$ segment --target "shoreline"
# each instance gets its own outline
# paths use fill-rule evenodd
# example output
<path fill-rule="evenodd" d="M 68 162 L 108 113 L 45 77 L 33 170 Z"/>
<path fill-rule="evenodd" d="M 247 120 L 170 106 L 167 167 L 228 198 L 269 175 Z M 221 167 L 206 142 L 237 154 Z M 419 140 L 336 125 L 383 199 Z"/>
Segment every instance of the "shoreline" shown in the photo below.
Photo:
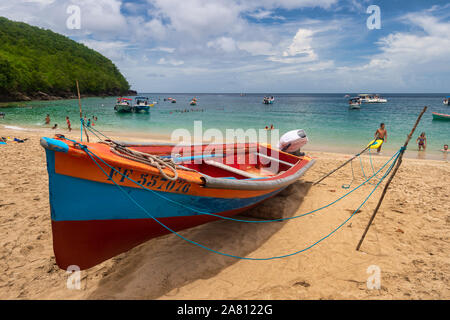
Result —
<path fill-rule="evenodd" d="M 153 142 L 172 142 L 170 135 L 159 133 L 116 130 L 99 130 L 108 137 L 120 140 L 128 141 Z M 33 132 L 36 134 L 45 134 L 51 137 L 57 134 L 69 135 L 73 138 L 78 140 L 80 136 L 79 128 L 75 127 L 70 134 L 67 129 L 60 128 L 53 130 L 49 127 L 39 127 L 7 125 L 0 123 L 0 127 L 6 130 L 10 130 L 14 132 Z M 348 156 L 356 154 L 362 150 L 365 146 L 358 148 L 349 148 L 345 146 L 336 146 L 318 145 L 309 143 L 304 149 L 305 153 L 316 152 L 344 155 Z M 404 158 L 409 159 L 418 160 L 448 162 L 450 160 L 450 156 L 439 151 L 432 152 L 420 151 L 408 149 L 404 154 Z M 397 151 L 386 149 L 380 153 L 382 154 L 376 154 L 376 150 L 372 151 L 371 156 L 375 158 L 382 158 L 389 157 Z M 368 152 L 363 155 L 368 157 Z"/>
<path fill-rule="evenodd" d="M 18 93 L 15 97 L 11 95 L 3 96 L 0 95 L 0 108 L 7 107 L 5 104 L 11 104 L 32 102 L 45 101 L 55 101 L 70 100 L 74 100 L 78 99 L 78 96 L 74 94 L 72 95 L 68 95 L 62 96 L 58 95 L 54 95 L 42 92 L 38 92 L 31 95 L 31 97 L 27 95 L 22 93 Z M 88 98 L 99 98 L 106 97 L 104 98 L 111 97 L 120 96 L 120 94 L 115 94 L 111 92 L 107 94 L 80 94 L 81 99 Z M 131 90 L 121 95 L 123 96 L 134 96 L 138 95 L 137 91 Z M 22 99 L 17 99 L 17 97 L 22 97 Z"/>

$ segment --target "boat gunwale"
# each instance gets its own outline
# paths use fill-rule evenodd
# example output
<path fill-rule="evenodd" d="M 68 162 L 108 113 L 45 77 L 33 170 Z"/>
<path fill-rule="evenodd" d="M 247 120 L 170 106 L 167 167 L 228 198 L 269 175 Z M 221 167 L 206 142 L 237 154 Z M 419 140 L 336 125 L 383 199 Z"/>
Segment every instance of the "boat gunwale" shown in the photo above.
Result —
<path fill-rule="evenodd" d="M 264 190 L 271 190 L 283 187 L 293 183 L 301 177 L 316 161 L 308 156 L 300 157 L 295 156 L 297 160 L 294 165 L 287 170 L 274 176 L 262 177 L 256 180 L 252 179 L 229 179 L 222 177 L 218 178 L 210 176 L 198 171 L 194 172 L 182 168 L 184 167 L 179 168 L 179 178 L 187 182 L 196 184 L 203 188 L 214 189 L 249 190 L 249 191 Z M 85 143 L 86 146 L 94 149 L 93 153 L 110 165 L 114 167 L 126 167 L 138 171 L 142 171 L 153 175 L 162 176 L 157 168 L 135 161 L 129 160 L 121 157 L 111 152 L 108 145 L 100 143 Z M 68 153 L 69 156 L 86 158 L 87 161 L 91 158 L 84 151 L 78 147 L 68 144 L 69 148 Z M 160 143 L 150 144 L 145 142 L 145 146 L 174 146 L 177 144 Z M 263 144 L 256 143 L 253 145 L 269 148 L 283 154 L 292 155 Z M 139 143 L 128 143 L 128 146 L 138 147 L 144 145 Z M 51 150 L 48 144 L 40 144 L 45 148 Z M 166 168 L 164 172 L 170 175 L 172 171 Z M 64 141 L 57 137 L 56 141 Z M 205 146 L 205 144 L 199 144 L 198 145 Z"/>

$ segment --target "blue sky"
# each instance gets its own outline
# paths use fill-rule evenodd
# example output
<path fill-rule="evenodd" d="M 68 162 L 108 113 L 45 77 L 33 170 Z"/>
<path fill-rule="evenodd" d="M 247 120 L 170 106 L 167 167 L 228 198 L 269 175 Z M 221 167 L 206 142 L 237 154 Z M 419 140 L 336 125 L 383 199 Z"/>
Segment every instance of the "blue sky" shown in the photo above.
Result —
<path fill-rule="evenodd" d="M 112 60 L 127 78 L 134 89 L 143 92 L 378 92 L 450 92 L 450 1 L 400 0 L 381 1 L 363 0 L 14 0 L 0 0 L 0 15 L 18 21 L 22 21 L 64 34 L 100 52 Z M 370 15 L 365 12 L 370 5 L 378 5 L 381 11 L 381 29 L 368 30 L 366 23 Z M 81 25 L 79 30 L 68 29 L 66 25 L 68 5 L 77 5 L 80 9 Z"/>

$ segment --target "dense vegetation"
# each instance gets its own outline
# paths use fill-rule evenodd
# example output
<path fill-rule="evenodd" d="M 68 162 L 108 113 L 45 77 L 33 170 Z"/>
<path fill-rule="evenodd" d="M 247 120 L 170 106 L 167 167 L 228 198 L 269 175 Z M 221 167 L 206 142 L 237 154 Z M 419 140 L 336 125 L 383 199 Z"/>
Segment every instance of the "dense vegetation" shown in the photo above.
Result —
<path fill-rule="evenodd" d="M 38 92 L 43 92 L 47 94 L 62 97 L 69 97 L 76 93 L 75 79 L 79 79 L 81 93 L 91 95 L 117 95 L 127 93 L 130 87 L 127 81 L 112 62 L 97 52 L 64 36 L 60 35 L 49 30 L 45 30 L 22 23 L 16 22 L 0 17 L 0 96 L 6 97 L 11 96 L 25 95 L 35 97 Z"/>

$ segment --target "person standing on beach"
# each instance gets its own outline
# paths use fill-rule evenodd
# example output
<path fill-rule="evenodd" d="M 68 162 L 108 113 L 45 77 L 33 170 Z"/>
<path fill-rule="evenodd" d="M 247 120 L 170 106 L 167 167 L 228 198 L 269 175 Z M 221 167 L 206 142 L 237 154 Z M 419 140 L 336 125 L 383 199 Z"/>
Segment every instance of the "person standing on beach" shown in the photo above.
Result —
<path fill-rule="evenodd" d="M 49 125 L 51 121 L 50 118 L 49 114 L 48 113 L 45 119 L 45 124 L 48 125 Z"/>
<path fill-rule="evenodd" d="M 69 133 L 71 130 L 71 125 L 70 120 L 68 116 L 66 116 L 66 122 L 68 127 Z"/>
<path fill-rule="evenodd" d="M 381 123 L 380 126 L 375 133 L 375 140 L 379 140 L 377 139 L 383 140 L 383 142 L 387 142 L 387 131 L 385 128 L 385 124 L 383 123 Z M 380 153 L 382 145 L 379 145 L 381 146 L 377 149 L 377 153 Z"/>

